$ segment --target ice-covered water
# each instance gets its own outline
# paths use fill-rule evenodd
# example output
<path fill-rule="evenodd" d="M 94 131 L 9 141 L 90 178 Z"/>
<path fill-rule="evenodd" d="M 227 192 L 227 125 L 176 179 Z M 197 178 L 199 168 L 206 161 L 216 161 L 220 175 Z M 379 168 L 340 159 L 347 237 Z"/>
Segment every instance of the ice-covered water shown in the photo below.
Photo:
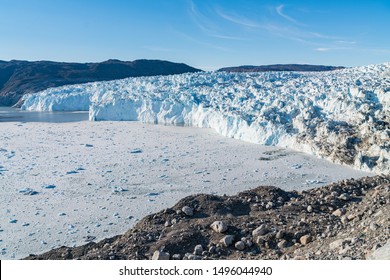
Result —
<path fill-rule="evenodd" d="M 69 111 L 63 112 L 41 111 L 22 111 L 18 108 L 4 107 L 0 107 L 0 123 L 9 122 L 47 122 L 52 123 L 75 122 L 88 120 L 88 113 L 84 111 Z"/>

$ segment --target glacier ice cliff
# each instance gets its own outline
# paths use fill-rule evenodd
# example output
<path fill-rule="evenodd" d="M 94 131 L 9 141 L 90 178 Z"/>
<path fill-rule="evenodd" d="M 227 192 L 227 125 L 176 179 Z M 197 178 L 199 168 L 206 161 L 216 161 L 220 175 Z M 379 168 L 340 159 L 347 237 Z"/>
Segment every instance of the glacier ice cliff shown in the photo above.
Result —
<path fill-rule="evenodd" d="M 158 124 L 191 126 L 212 128 L 222 135 L 260 144 L 285 146 L 326 158 L 336 163 L 348 165 L 362 170 L 373 171 L 377 173 L 390 173 L 390 63 L 351 68 L 329 72 L 281 72 L 245 73 L 208 72 L 167 76 L 144 77 L 60 87 L 29 95 L 24 98 L 23 110 L 88 110 L 91 121 L 116 120 L 139 121 Z"/>

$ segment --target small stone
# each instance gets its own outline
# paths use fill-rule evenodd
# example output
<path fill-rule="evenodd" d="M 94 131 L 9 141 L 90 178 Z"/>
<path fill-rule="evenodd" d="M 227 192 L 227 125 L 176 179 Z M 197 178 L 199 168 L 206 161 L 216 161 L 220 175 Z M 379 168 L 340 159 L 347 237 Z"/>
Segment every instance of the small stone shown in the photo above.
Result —
<path fill-rule="evenodd" d="M 375 223 L 371 223 L 369 227 L 371 229 L 369 230 L 376 231 L 379 227 L 379 225 Z"/>
<path fill-rule="evenodd" d="M 280 240 L 282 241 L 278 242 L 277 247 L 281 249 L 282 249 L 287 247 L 287 241 L 285 240 Z"/>
<path fill-rule="evenodd" d="M 214 231 L 218 233 L 222 233 L 226 231 L 227 231 L 228 228 L 226 224 L 222 221 L 217 221 L 213 222 L 210 226 L 210 228 Z"/>
<path fill-rule="evenodd" d="M 271 201 L 266 204 L 266 209 L 270 209 L 274 207 L 274 203 Z"/>
<path fill-rule="evenodd" d="M 216 250 L 216 246 L 210 246 L 208 252 L 211 254 L 215 254 Z"/>
<path fill-rule="evenodd" d="M 252 247 L 253 244 L 252 240 L 247 240 L 246 243 L 247 248 L 248 247 Z"/>
<path fill-rule="evenodd" d="M 170 227 L 172 224 L 169 220 L 165 222 L 164 226 L 166 227 Z"/>
<path fill-rule="evenodd" d="M 202 255 L 203 249 L 202 245 L 196 245 L 194 249 L 194 254 L 197 255 Z"/>
<path fill-rule="evenodd" d="M 351 197 L 350 196 L 348 193 L 342 193 L 339 197 L 339 199 L 346 201 L 350 200 Z"/>
<path fill-rule="evenodd" d="M 230 247 L 228 246 L 232 245 L 234 238 L 234 236 L 232 235 L 227 235 L 220 240 L 220 242 L 226 247 Z"/>
<path fill-rule="evenodd" d="M 185 206 L 181 209 L 184 214 L 188 216 L 193 216 L 194 213 L 192 208 L 188 206 Z"/>
<path fill-rule="evenodd" d="M 313 208 L 310 204 L 307 208 L 307 212 L 309 212 L 309 213 L 313 212 Z"/>
<path fill-rule="evenodd" d="M 348 223 L 349 221 L 348 217 L 344 216 L 341 217 L 341 222 L 344 224 Z"/>
<path fill-rule="evenodd" d="M 173 260 L 181 260 L 181 255 L 179 254 L 174 254 L 172 257 Z"/>
<path fill-rule="evenodd" d="M 281 230 L 277 232 L 275 237 L 277 238 L 275 239 L 283 239 L 285 235 L 285 232 L 282 230 Z"/>
<path fill-rule="evenodd" d="M 336 240 L 332 242 L 329 244 L 329 248 L 332 250 L 334 250 L 338 248 L 342 247 L 343 241 L 343 239 L 339 239 L 337 240 Z"/>
<path fill-rule="evenodd" d="M 239 241 L 235 243 L 235 247 L 236 249 L 241 251 L 245 249 L 245 243 L 243 241 Z"/>
<path fill-rule="evenodd" d="M 357 217 L 353 214 L 349 214 L 347 218 L 349 219 L 347 220 L 352 220 L 356 218 Z"/>
<path fill-rule="evenodd" d="M 340 217 L 345 214 L 346 211 L 344 210 L 346 209 L 340 208 L 336 210 L 331 214 L 338 217 Z"/>
<path fill-rule="evenodd" d="M 300 242 L 302 245 L 306 245 L 312 241 L 312 239 L 310 235 L 305 235 L 300 238 Z"/>
<path fill-rule="evenodd" d="M 188 254 L 190 255 L 187 255 L 187 259 L 190 260 L 201 260 L 202 258 L 202 256 L 192 254 Z"/>
<path fill-rule="evenodd" d="M 158 250 L 153 253 L 152 260 L 169 260 L 170 255 L 167 252 L 159 251 Z"/>
<path fill-rule="evenodd" d="M 253 237 L 266 235 L 269 231 L 267 227 L 265 227 L 267 226 L 263 224 L 257 228 L 256 229 L 252 231 L 252 235 Z"/>
<path fill-rule="evenodd" d="M 257 236 L 255 240 L 255 243 L 259 245 L 264 246 L 266 242 L 263 237 L 259 236 Z"/>
<path fill-rule="evenodd" d="M 353 237 L 350 242 L 351 245 L 355 245 L 358 241 L 359 243 L 359 238 L 355 237 Z"/>

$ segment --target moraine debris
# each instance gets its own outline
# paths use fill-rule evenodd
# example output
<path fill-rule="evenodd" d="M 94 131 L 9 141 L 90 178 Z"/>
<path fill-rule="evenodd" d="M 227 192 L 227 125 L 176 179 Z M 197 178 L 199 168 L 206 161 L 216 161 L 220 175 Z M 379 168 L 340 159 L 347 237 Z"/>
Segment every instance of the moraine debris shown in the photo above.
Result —
<path fill-rule="evenodd" d="M 76 259 L 132 259 L 136 260 L 157 259 L 184 259 L 188 260 L 209 259 L 326 259 L 384 259 L 389 258 L 390 214 L 390 176 L 380 176 L 346 180 L 322 187 L 304 191 L 285 191 L 278 188 L 265 186 L 242 192 L 232 196 L 220 196 L 205 194 L 194 195 L 184 198 L 168 210 L 147 216 L 141 220 L 131 229 L 122 235 L 105 239 L 97 243 L 91 242 L 83 246 L 71 248 L 63 247 L 38 255 L 31 255 L 26 259 L 65 259 L 64 255 Z M 194 206 L 196 213 L 191 219 L 183 219 L 184 207 Z M 267 202 L 272 202 L 274 207 L 266 209 Z M 315 211 L 307 211 L 310 204 Z M 351 198 L 346 200 L 341 197 Z"/>

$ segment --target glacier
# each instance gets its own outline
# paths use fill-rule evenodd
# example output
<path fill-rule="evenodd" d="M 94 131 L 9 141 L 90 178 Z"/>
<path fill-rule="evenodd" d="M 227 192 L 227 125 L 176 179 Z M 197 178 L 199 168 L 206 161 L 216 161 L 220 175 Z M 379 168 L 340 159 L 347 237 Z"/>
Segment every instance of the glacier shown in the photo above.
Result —
<path fill-rule="evenodd" d="M 34 94 L 25 95 L 22 110 L 52 111 L 69 110 L 89 110 L 90 121 L 139 121 L 148 123 L 212 128 L 222 135 L 254 143 L 287 147 L 313 154 L 339 164 L 345 164 L 361 170 L 383 173 L 390 173 L 390 63 L 386 63 L 325 72 L 280 72 L 246 73 L 206 72 L 165 76 L 142 77 L 53 88 Z"/>

